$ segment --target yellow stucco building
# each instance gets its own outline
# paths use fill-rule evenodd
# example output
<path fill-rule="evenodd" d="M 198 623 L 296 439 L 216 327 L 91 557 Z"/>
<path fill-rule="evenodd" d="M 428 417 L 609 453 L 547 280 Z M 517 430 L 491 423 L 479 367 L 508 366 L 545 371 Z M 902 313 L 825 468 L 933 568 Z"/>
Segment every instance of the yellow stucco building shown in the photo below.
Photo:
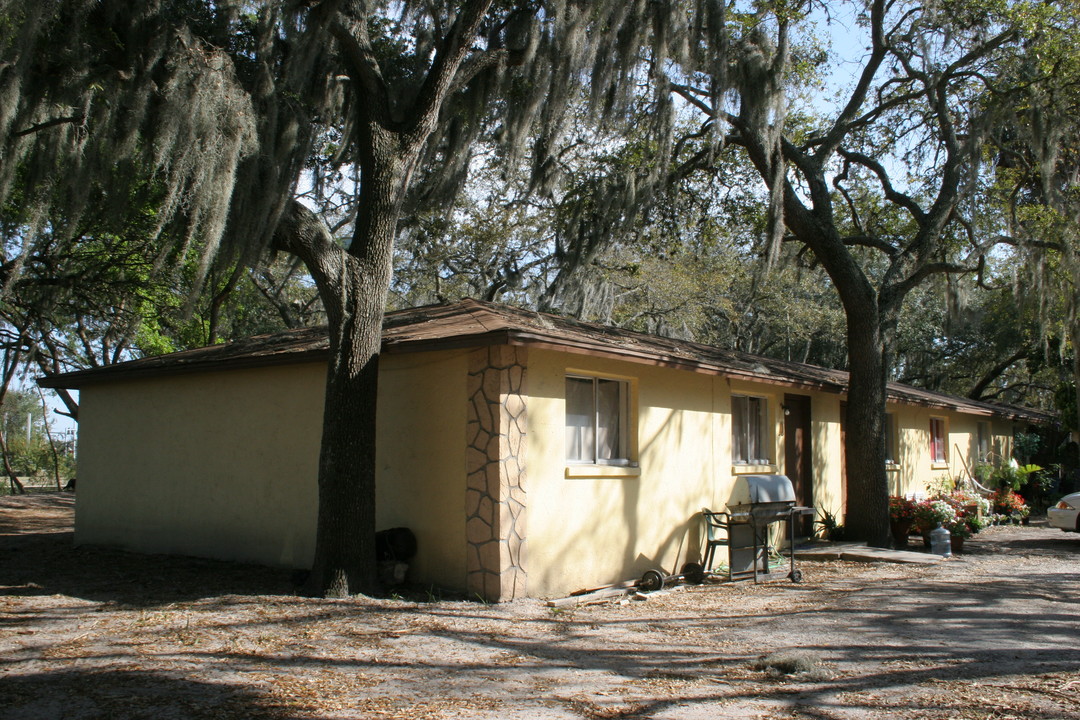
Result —
<path fill-rule="evenodd" d="M 388 314 L 380 366 L 377 507 L 380 528 L 408 526 L 419 539 L 410 579 L 502 600 L 525 596 L 545 597 L 641 576 L 649 568 L 675 569 L 702 554 L 700 508 L 724 509 L 739 474 L 784 473 L 793 478 L 799 501 L 842 517 L 845 509 L 843 445 L 846 374 L 475 301 Z M 305 329 L 44 379 L 42 385 L 80 390 L 79 457 L 75 541 L 147 552 L 184 554 L 306 569 L 313 557 L 317 503 L 316 480 L 327 347 L 324 331 Z M 1008 457 L 1015 427 L 1044 419 L 1039 413 L 892 385 L 890 391 L 888 434 L 892 494 L 920 493 L 937 478 L 962 476 L 983 456 Z"/>

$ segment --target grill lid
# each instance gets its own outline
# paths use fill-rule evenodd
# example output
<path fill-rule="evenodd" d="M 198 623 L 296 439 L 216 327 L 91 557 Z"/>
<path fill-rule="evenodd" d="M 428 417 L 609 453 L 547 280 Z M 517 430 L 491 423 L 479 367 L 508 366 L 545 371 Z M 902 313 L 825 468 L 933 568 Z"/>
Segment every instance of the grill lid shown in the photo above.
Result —
<path fill-rule="evenodd" d="M 737 475 L 732 493 L 727 503 L 729 507 L 761 504 L 766 503 L 787 503 L 794 504 L 796 500 L 793 486 L 788 476 L 776 474 L 760 475 Z"/>

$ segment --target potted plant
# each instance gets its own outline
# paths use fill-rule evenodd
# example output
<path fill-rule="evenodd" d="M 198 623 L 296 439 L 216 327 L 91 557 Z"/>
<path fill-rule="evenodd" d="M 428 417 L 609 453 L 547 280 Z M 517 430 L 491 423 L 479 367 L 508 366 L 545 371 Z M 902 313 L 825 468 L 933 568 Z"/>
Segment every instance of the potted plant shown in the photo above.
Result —
<path fill-rule="evenodd" d="M 917 504 L 914 500 L 899 496 L 891 496 L 889 500 L 890 521 L 891 533 L 896 547 L 906 547 L 908 535 L 915 520 L 915 515 Z"/>
<path fill-rule="evenodd" d="M 1022 496 L 1015 492 L 1006 488 L 1001 488 L 993 495 L 991 500 L 994 512 L 1006 517 L 1010 518 L 1012 522 L 1018 523 L 1030 514 L 1030 509 L 1026 504 Z"/>
<path fill-rule="evenodd" d="M 1027 484 L 1032 474 L 1039 472 L 1042 468 L 1035 464 L 1020 465 L 1013 463 L 1006 463 L 995 469 L 991 477 L 991 483 L 997 486 L 998 491 L 1017 491 Z"/>
<path fill-rule="evenodd" d="M 957 520 L 957 514 L 954 508 L 947 501 L 940 499 L 932 499 L 917 503 L 915 514 L 914 528 L 924 537 L 924 544 L 929 545 L 929 533 L 940 525 L 944 527 L 948 527 Z"/>
<path fill-rule="evenodd" d="M 956 513 L 958 519 L 969 523 L 973 532 L 977 532 L 986 525 L 983 519 L 990 514 L 991 504 L 987 499 L 976 493 L 963 490 L 956 490 L 947 496 L 940 498 L 950 504 Z"/>
<path fill-rule="evenodd" d="M 815 520 L 814 525 L 820 526 L 823 539 L 830 541 L 837 541 L 845 539 L 846 530 L 837 517 L 828 510 L 822 509 L 822 515 L 821 519 Z"/>
<path fill-rule="evenodd" d="M 974 533 L 971 526 L 966 519 L 961 518 L 956 521 L 946 526 L 950 533 L 951 548 L 953 554 L 959 554 L 963 552 L 964 545 L 964 541 Z"/>

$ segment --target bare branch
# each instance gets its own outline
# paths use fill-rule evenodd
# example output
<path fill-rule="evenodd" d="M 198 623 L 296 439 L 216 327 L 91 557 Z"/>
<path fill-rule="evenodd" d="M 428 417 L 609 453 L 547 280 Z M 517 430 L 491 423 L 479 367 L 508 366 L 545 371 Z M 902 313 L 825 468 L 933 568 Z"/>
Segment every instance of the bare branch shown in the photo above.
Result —
<path fill-rule="evenodd" d="M 700 96 L 701 92 L 687 85 L 671 83 L 670 87 L 673 91 L 708 117 L 713 117 L 713 108 Z"/>
<path fill-rule="evenodd" d="M 848 246 L 859 246 L 871 248 L 879 250 L 891 257 L 897 256 L 900 252 L 900 250 L 887 241 L 879 237 L 871 235 L 855 235 L 842 238 L 844 244 Z"/>
<path fill-rule="evenodd" d="M 30 127 L 13 133 L 14 137 L 23 137 L 55 126 L 70 123 L 83 123 L 86 119 L 85 114 L 79 114 L 67 117 L 56 118 L 34 125 Z"/>
<path fill-rule="evenodd" d="M 864 102 L 876 74 L 886 55 L 882 26 L 884 21 L 884 0 L 874 0 L 871 7 L 871 30 L 872 44 L 870 56 L 863 68 L 858 81 L 847 103 L 820 145 L 816 155 L 819 163 L 823 162 L 835 152 L 850 130 L 849 123 L 855 116 Z"/>
<path fill-rule="evenodd" d="M 902 297 L 920 284 L 927 278 L 933 275 L 951 273 L 962 274 L 976 272 L 977 267 L 945 262 L 925 264 L 919 267 L 909 276 L 893 287 L 893 292 Z"/>
<path fill-rule="evenodd" d="M 367 97 L 368 111 L 379 109 L 378 117 L 383 117 L 388 121 L 390 116 L 390 94 L 367 35 L 366 27 L 359 23 L 356 35 L 338 19 L 329 25 L 330 32 L 337 41 L 343 56 L 348 76 Z"/>
<path fill-rule="evenodd" d="M 837 151 L 845 159 L 863 166 L 872 171 L 877 177 L 884 193 L 888 200 L 906 209 L 921 226 L 925 217 L 925 213 L 914 199 L 907 195 L 896 190 L 892 185 L 888 173 L 882 164 L 866 155 L 859 152 L 847 150 L 841 148 Z"/>
<path fill-rule="evenodd" d="M 459 11 L 436 53 L 435 59 L 419 92 L 411 114 L 410 128 L 408 132 L 410 144 L 417 148 L 425 143 L 438 120 L 439 113 L 445 99 L 455 86 L 463 62 L 469 51 L 471 40 L 476 36 L 481 23 L 493 0 L 468 0 Z"/>

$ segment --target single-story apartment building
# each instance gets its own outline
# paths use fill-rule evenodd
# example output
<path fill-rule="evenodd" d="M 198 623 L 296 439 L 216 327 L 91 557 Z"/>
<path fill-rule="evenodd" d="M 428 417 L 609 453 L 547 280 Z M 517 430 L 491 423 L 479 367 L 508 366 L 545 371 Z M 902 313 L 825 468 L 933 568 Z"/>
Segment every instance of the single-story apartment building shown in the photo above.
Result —
<path fill-rule="evenodd" d="M 738 475 L 782 472 L 793 479 L 799 502 L 842 517 L 845 510 L 844 435 L 846 373 L 760 357 L 473 300 L 388 313 L 386 318 L 379 384 L 377 515 L 380 528 L 408 526 L 419 539 L 409 578 L 502 601 L 523 596 L 548 597 L 636 577 L 652 567 L 674 572 L 703 553 L 700 508 L 724 509 Z M 318 461 L 328 344 L 325 329 L 303 329 L 44 378 L 41 385 L 81 391 L 75 541 L 145 552 L 183 554 L 298 568 L 309 568 L 314 550 Z M 891 384 L 889 388 L 888 429 L 891 493 L 921 492 L 936 479 L 961 476 L 983 457 L 1009 457 L 1014 429 L 1047 419 L 1044 414 Z"/>

